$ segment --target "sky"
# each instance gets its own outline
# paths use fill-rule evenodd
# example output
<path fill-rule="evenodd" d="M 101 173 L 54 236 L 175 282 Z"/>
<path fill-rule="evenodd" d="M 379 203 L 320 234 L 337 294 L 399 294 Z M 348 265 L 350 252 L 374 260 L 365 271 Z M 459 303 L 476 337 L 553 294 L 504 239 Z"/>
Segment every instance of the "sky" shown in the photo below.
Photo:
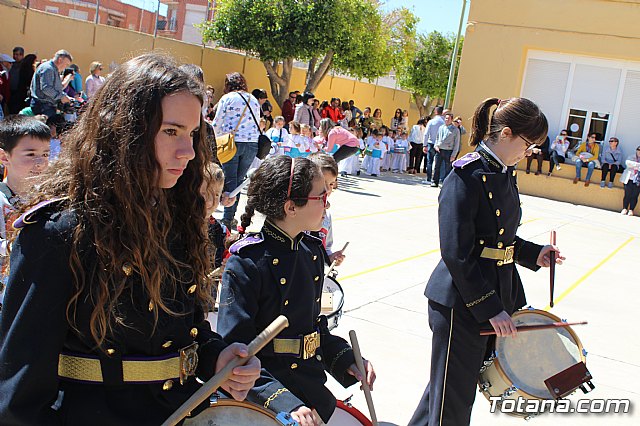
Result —
<path fill-rule="evenodd" d="M 463 0 L 381 0 L 382 6 L 385 11 L 404 6 L 413 11 L 420 20 L 418 24 L 418 32 L 426 34 L 434 30 L 444 33 L 457 33 L 462 5 Z M 156 0 L 120 0 L 123 2 L 145 9 L 155 11 L 158 1 Z M 160 9 L 161 14 L 166 14 L 167 6 L 161 4 Z M 467 4 L 465 15 L 465 24 L 468 14 L 470 0 L 466 0 Z M 463 26 L 463 34 L 466 27 Z"/>
<path fill-rule="evenodd" d="M 402 7 L 410 9 L 420 20 L 418 24 L 418 32 L 427 34 L 435 30 L 444 33 L 448 33 L 457 34 L 462 6 L 463 0 L 381 0 L 384 10 L 389 10 Z M 467 0 L 467 4 L 462 31 L 464 35 L 466 21 L 470 5 L 470 0 Z"/>

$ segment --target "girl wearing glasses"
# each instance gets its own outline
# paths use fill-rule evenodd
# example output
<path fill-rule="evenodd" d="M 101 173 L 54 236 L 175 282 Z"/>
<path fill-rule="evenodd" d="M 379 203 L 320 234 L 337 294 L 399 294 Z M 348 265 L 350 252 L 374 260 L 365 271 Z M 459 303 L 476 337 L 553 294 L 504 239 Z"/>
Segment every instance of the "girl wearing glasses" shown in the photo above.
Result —
<path fill-rule="evenodd" d="M 321 229 L 328 193 L 322 171 L 310 159 L 275 156 L 266 159 L 253 175 L 249 185 L 246 211 L 241 218 L 241 226 L 247 229 L 256 210 L 266 216 L 261 232 L 251 234 L 234 244 L 223 275 L 217 330 L 229 341 L 248 342 L 280 314 L 287 316 L 290 325 L 258 354 L 265 372 L 247 399 L 260 395 L 269 401 L 268 408 L 276 412 L 291 412 L 294 419 L 304 426 L 320 424 L 316 414 L 326 423 L 336 408 L 336 399 L 324 385 L 327 371 L 346 388 L 362 378 L 355 367 L 353 351 L 344 339 L 330 334 L 326 317 L 319 314 L 326 256 L 321 240 L 303 232 Z M 370 385 L 375 381 L 375 373 L 371 364 L 365 360 L 366 379 Z"/>
<path fill-rule="evenodd" d="M 527 99 L 517 97 L 503 101 L 493 97 L 479 105 L 474 114 L 471 144 L 476 150 L 453 162 L 453 170 L 445 179 L 439 198 L 439 233 L 442 258 L 429 279 L 425 292 L 428 299 L 429 324 L 433 333 L 430 381 L 409 425 L 468 425 L 475 396 L 479 372 L 491 343 L 488 337 L 480 336 L 480 329 L 492 327 L 498 336 L 516 336 L 516 327 L 510 316 L 526 304 L 524 291 L 515 263 L 533 270 L 550 266 L 550 251 L 558 252 L 558 264 L 564 259 L 553 245 L 541 246 L 521 239 L 516 234 L 521 218 L 520 203 L 514 167 L 531 147 L 545 140 L 548 121 L 535 104 Z"/>

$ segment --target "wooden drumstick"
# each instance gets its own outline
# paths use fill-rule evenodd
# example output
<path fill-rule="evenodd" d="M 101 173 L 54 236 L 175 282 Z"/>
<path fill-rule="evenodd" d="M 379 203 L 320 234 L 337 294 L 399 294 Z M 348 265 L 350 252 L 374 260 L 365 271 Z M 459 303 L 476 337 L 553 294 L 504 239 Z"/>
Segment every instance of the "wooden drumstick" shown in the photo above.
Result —
<path fill-rule="evenodd" d="M 334 260 L 331 264 L 329 269 L 325 275 L 325 277 L 329 275 L 334 269 L 336 265 L 337 261 L 338 260 Z M 340 251 L 343 255 L 344 253 L 350 242 L 346 242 L 344 246 Z"/>
<path fill-rule="evenodd" d="M 288 320 L 285 316 L 280 315 L 254 339 L 249 343 L 248 348 L 249 356 L 244 358 L 237 356 L 233 359 L 221 370 L 210 379 L 172 414 L 161 426 L 174 426 L 184 418 L 221 386 L 232 374 L 233 369 L 244 364 L 274 338 L 285 328 L 289 325 Z"/>
<path fill-rule="evenodd" d="M 550 255 L 550 301 L 549 305 L 552 309 L 554 306 L 554 296 L 555 276 L 555 272 L 556 252 L 551 250 Z M 550 244 L 555 246 L 556 242 L 556 231 L 552 229 L 550 236 Z"/>
<path fill-rule="evenodd" d="M 357 338 L 355 330 L 350 330 L 349 335 L 354 354 L 356 366 L 362 375 L 363 379 L 361 382 L 365 396 L 371 419 L 373 426 L 378 426 L 377 418 L 369 386 L 367 382 L 367 377 Z"/>
<path fill-rule="evenodd" d="M 555 322 L 546 324 L 528 325 L 517 326 L 516 329 L 518 333 L 528 331 L 540 330 L 552 328 L 557 328 L 573 326 L 580 325 L 585 325 L 587 324 L 586 320 L 581 322 Z M 495 329 L 489 330 L 481 330 L 480 333 L 481 336 L 487 336 L 496 334 Z"/>

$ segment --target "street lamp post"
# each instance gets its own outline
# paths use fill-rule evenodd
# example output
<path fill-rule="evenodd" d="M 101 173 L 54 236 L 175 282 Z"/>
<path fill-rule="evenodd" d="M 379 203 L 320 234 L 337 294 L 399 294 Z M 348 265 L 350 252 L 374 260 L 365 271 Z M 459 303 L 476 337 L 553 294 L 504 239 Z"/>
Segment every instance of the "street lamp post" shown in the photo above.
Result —
<path fill-rule="evenodd" d="M 447 88 L 445 100 L 445 108 L 449 108 L 451 95 L 454 79 L 455 71 L 457 60 L 457 56 L 459 45 L 466 7 L 467 0 L 462 0 L 463 4 L 462 7 L 462 11 L 460 17 L 459 26 L 452 57 Z"/>

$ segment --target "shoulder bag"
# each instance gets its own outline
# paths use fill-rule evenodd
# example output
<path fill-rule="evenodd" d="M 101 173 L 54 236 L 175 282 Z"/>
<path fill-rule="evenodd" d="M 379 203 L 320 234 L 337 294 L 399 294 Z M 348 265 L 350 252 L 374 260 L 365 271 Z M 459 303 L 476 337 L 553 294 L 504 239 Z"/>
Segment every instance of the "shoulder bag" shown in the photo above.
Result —
<path fill-rule="evenodd" d="M 269 153 L 271 149 L 271 141 L 261 130 L 258 122 L 251 108 L 248 108 L 260 134 L 258 138 L 258 150 L 256 156 L 258 159 L 263 160 Z M 249 107 L 249 103 L 247 99 L 244 98 L 244 96 L 240 95 L 245 102 L 247 107 Z"/>
<path fill-rule="evenodd" d="M 223 164 L 231 160 L 235 155 L 237 151 L 237 147 L 235 143 L 235 135 L 246 112 L 247 107 L 246 105 L 241 115 L 235 128 L 232 132 L 220 135 L 216 137 L 216 141 L 217 157 L 221 164 Z M 243 99 L 242 95 L 240 95 Z"/>

